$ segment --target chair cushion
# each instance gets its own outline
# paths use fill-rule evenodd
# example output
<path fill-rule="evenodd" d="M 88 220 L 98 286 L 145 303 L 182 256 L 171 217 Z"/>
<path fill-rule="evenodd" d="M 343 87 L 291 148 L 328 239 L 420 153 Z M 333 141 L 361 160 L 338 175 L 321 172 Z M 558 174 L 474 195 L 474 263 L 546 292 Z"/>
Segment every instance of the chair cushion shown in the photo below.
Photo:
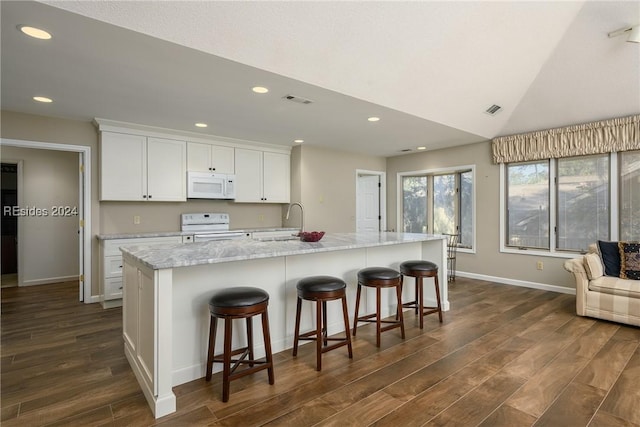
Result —
<path fill-rule="evenodd" d="M 311 276 L 299 280 L 296 286 L 299 291 L 310 292 L 331 292 L 346 288 L 346 283 L 341 279 L 330 276 Z"/>
<path fill-rule="evenodd" d="M 634 243 L 618 242 L 620 257 L 620 278 L 625 279 L 640 280 L 640 243 Z"/>
<path fill-rule="evenodd" d="M 589 280 L 596 279 L 604 275 L 604 268 L 601 259 L 599 255 L 594 253 L 589 253 L 584 256 L 583 261 L 584 266 Z"/>
<path fill-rule="evenodd" d="M 438 266 L 434 263 L 429 261 L 421 260 L 412 260 L 410 261 L 406 261 L 400 264 L 400 271 L 404 274 L 411 270 L 415 271 L 426 272 L 438 271 Z"/>
<path fill-rule="evenodd" d="M 216 291 L 211 298 L 209 303 L 210 307 L 223 307 L 227 308 L 242 307 L 246 307 L 262 303 L 269 300 L 269 294 L 262 289 L 254 287 L 232 287 Z"/>
<path fill-rule="evenodd" d="M 609 294 L 617 296 L 633 298 L 637 299 L 640 298 L 640 280 L 634 280 L 624 279 L 606 276 L 603 276 L 597 279 L 589 281 L 588 289 L 592 291 Z"/>
<path fill-rule="evenodd" d="M 358 281 L 377 280 L 390 280 L 399 279 L 401 275 L 399 272 L 393 269 L 384 267 L 368 267 L 358 271 Z"/>
<path fill-rule="evenodd" d="M 620 255 L 619 251 L 618 242 L 600 241 L 599 239 L 598 243 L 598 247 L 602 260 L 604 267 L 604 271 L 605 275 L 609 276 L 620 277 Z"/>

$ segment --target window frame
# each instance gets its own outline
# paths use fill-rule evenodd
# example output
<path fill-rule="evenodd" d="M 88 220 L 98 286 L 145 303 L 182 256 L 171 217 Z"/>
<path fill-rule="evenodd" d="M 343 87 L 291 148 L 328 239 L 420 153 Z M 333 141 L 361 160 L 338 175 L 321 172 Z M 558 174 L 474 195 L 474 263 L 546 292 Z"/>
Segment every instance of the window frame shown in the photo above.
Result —
<path fill-rule="evenodd" d="M 476 254 L 477 213 L 476 204 L 477 185 L 475 165 L 461 165 L 459 166 L 433 169 L 426 169 L 413 171 L 397 172 L 397 228 L 399 231 L 403 230 L 403 178 L 409 176 L 427 176 L 427 234 L 433 234 L 433 199 L 434 195 L 433 188 L 433 177 L 441 175 L 458 174 L 466 172 L 470 172 L 472 181 L 472 194 L 471 198 L 472 210 L 472 226 L 473 230 L 471 234 L 472 243 L 470 247 L 459 247 L 457 252 L 470 253 Z M 455 205 L 456 214 L 459 222 L 460 216 L 460 191 L 458 191 L 456 198 Z M 460 177 L 456 175 L 456 186 L 459 190 L 460 186 Z"/>
<path fill-rule="evenodd" d="M 545 257 L 573 258 L 578 254 L 584 253 L 584 251 L 557 249 L 558 234 L 557 229 L 557 217 L 558 211 L 557 200 L 557 191 L 558 187 L 557 178 L 558 168 L 557 159 L 553 158 L 540 160 L 549 160 L 549 249 L 518 247 L 506 245 L 507 231 L 507 206 L 507 163 L 500 163 L 500 188 L 499 192 L 500 210 L 500 253 L 506 253 L 530 255 Z M 609 165 L 609 239 L 615 242 L 619 237 L 619 174 L 618 165 L 620 156 L 618 152 L 604 153 L 608 155 Z M 584 157 L 592 157 L 593 155 L 585 156 L 570 156 L 571 158 Z M 511 162 L 512 164 L 527 163 L 529 162 Z"/>

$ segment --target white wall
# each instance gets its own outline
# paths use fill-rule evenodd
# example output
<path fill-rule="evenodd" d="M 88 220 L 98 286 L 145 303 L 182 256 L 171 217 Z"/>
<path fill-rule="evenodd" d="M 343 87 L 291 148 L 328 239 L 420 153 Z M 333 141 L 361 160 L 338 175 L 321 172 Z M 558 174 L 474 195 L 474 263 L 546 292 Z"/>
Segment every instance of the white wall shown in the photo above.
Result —
<path fill-rule="evenodd" d="M 18 251 L 21 285 L 31 285 L 57 282 L 76 279 L 79 272 L 79 260 L 78 217 L 64 212 L 63 216 L 55 216 L 55 207 L 78 208 L 79 180 L 79 153 L 10 147 L 2 147 L 2 160 L 22 160 L 22 186 L 18 189 L 21 199 L 20 208 L 38 208 L 42 213 L 32 212 L 19 217 Z"/>

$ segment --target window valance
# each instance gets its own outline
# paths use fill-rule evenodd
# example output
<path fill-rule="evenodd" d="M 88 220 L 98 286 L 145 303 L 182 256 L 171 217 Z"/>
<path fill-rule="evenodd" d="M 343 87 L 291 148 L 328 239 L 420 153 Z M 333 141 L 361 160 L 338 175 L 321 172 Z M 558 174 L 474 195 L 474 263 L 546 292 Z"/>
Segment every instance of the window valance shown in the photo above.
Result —
<path fill-rule="evenodd" d="M 640 149 L 640 115 L 631 116 L 535 132 L 494 138 L 492 142 L 493 162 L 498 163 L 517 162 L 595 154 L 625 151 Z"/>

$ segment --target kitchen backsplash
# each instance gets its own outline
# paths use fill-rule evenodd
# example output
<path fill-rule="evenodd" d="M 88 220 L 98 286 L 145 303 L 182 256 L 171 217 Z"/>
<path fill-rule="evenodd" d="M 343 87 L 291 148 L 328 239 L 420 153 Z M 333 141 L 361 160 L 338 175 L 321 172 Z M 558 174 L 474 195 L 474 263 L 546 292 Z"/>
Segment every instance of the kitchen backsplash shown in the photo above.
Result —
<path fill-rule="evenodd" d="M 288 205 L 272 204 L 236 203 L 225 201 L 199 200 L 191 200 L 187 202 L 174 203 L 170 202 L 100 202 L 100 221 L 101 227 L 100 234 L 175 231 L 180 231 L 180 214 L 196 212 L 213 212 L 228 213 L 230 217 L 230 229 L 247 228 L 276 227 L 282 227 L 283 208 Z M 140 216 L 140 224 L 134 224 L 134 216 Z"/>

